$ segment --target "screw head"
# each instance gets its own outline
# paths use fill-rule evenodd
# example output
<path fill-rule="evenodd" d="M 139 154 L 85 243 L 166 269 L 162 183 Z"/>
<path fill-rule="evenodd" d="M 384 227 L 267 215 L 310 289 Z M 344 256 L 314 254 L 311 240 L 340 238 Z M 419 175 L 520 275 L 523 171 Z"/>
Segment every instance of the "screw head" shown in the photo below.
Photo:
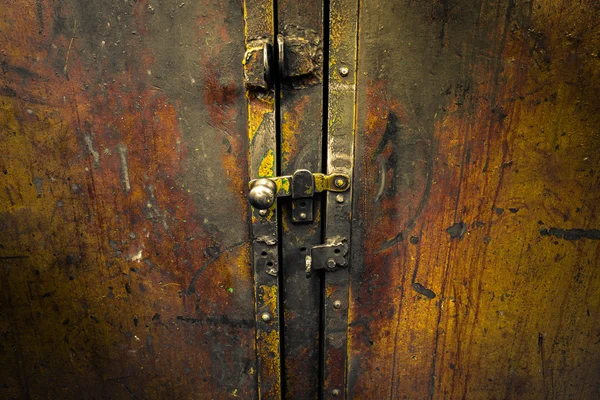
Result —
<path fill-rule="evenodd" d="M 340 309 L 342 305 L 342 302 L 340 300 L 336 300 L 335 302 L 334 300 L 333 307 L 336 309 Z"/>
<path fill-rule="evenodd" d="M 337 265 L 335 260 L 333 258 L 329 258 L 327 261 L 327 265 L 329 269 L 334 269 L 336 266 Z"/>
<path fill-rule="evenodd" d="M 345 77 L 349 75 L 349 69 L 346 67 L 340 67 L 339 70 L 340 75 L 343 77 Z"/>
<path fill-rule="evenodd" d="M 264 209 L 263 210 L 259 210 L 259 215 L 265 217 L 263 216 L 267 216 L 268 212 L 268 210 Z"/>
<path fill-rule="evenodd" d="M 299 219 L 301 220 L 305 220 L 307 217 L 308 216 L 304 213 L 302 213 L 299 215 Z"/>
<path fill-rule="evenodd" d="M 344 201 L 345 200 L 343 195 L 339 194 L 336 197 L 336 201 L 339 203 L 343 203 Z"/>
<path fill-rule="evenodd" d="M 335 186 L 339 188 L 343 188 L 345 185 L 345 180 L 341 178 L 336 178 L 334 182 Z"/>
<path fill-rule="evenodd" d="M 268 313 L 266 312 L 261 315 L 261 319 L 265 322 L 269 322 L 271 319 L 271 315 Z"/>
<path fill-rule="evenodd" d="M 339 396 L 341 392 L 340 391 L 339 389 L 333 389 L 331 392 L 332 395 L 335 396 Z"/>

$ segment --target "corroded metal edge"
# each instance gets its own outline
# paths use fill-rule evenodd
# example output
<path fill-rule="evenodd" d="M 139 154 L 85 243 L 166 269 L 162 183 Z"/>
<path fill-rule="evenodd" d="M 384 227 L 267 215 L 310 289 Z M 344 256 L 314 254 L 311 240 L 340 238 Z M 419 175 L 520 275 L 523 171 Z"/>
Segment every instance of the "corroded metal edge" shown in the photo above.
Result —
<path fill-rule="evenodd" d="M 352 175 L 354 152 L 356 74 L 357 54 L 358 2 L 354 0 L 332 0 L 330 4 L 329 102 L 328 111 L 328 153 L 327 172 Z M 324 364 L 323 399 L 335 398 L 340 399 L 346 398 L 349 282 L 349 269 L 345 268 L 325 274 L 324 311 Z M 351 235 L 351 217 L 352 189 L 342 198 L 337 198 L 335 193 L 327 192 L 325 237 L 344 237 L 349 239 Z"/>
<path fill-rule="evenodd" d="M 259 214 L 259 210 L 252 208 L 251 217 L 253 256 L 255 304 L 258 394 L 258 399 L 281 399 L 280 324 L 279 313 L 278 252 L 277 240 L 278 220 L 276 204 L 274 204 L 263 217 Z M 274 89 L 261 91 L 247 90 L 248 112 L 249 169 L 250 177 L 254 179 L 262 177 L 269 178 L 276 176 L 277 163 Z M 245 0 L 244 5 L 245 31 L 245 42 L 248 49 L 253 47 L 260 38 L 272 38 L 274 33 L 273 4 L 272 0 Z"/>

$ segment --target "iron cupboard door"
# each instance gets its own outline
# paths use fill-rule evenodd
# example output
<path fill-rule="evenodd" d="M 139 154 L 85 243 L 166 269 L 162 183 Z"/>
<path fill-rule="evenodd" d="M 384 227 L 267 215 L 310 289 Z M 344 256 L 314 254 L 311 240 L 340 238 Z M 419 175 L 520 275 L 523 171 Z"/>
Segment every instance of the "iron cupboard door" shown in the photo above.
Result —
<path fill-rule="evenodd" d="M 242 63 L 244 52 L 244 9 L 239 1 L 166 1 L 60 0 L 16 1 L 0 0 L 0 220 L 1 308 L 0 398 L 107 399 L 190 399 L 257 398 L 257 376 L 254 292 L 247 200 L 248 165 L 247 112 Z"/>
<path fill-rule="evenodd" d="M 32 1 L 0 3 L 0 168 L 0 239 L 2 340 L 0 398 L 394 399 L 455 398 L 477 399 L 598 398 L 600 393 L 599 191 L 600 140 L 599 127 L 600 11 L 594 2 L 519 1 L 257 0 L 217 1 Z"/>
<path fill-rule="evenodd" d="M 359 399 L 594 399 L 600 397 L 600 215 L 599 211 L 600 117 L 599 7 L 597 2 L 521 1 L 385 1 L 361 0 L 359 8 L 356 145 L 349 322 L 347 398 Z"/>

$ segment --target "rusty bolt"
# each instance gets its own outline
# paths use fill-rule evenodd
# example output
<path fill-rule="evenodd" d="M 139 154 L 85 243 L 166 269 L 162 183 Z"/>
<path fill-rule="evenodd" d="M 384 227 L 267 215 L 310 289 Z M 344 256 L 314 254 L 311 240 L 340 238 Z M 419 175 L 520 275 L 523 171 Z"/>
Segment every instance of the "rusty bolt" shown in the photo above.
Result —
<path fill-rule="evenodd" d="M 339 193 L 336 197 L 336 201 L 339 203 L 343 203 L 344 201 L 344 196 L 340 194 Z"/>
<path fill-rule="evenodd" d="M 341 188 L 343 188 L 345 185 L 345 180 L 341 178 L 337 178 L 334 183 L 336 187 Z"/>
<path fill-rule="evenodd" d="M 268 313 L 266 312 L 261 315 L 261 319 L 265 322 L 269 322 L 271 319 L 271 315 Z"/>
<path fill-rule="evenodd" d="M 332 395 L 335 396 L 339 396 L 341 392 L 340 391 L 339 389 L 333 389 L 331 392 Z"/>
<path fill-rule="evenodd" d="M 340 309 L 342 305 L 342 302 L 340 300 L 336 300 L 335 302 L 334 300 L 333 307 L 336 309 Z"/>
<path fill-rule="evenodd" d="M 301 220 L 305 220 L 307 217 L 308 216 L 304 213 L 302 213 L 299 215 L 299 219 Z"/>
<path fill-rule="evenodd" d="M 345 77 L 349 75 L 349 69 L 346 67 L 340 67 L 339 70 L 340 75 L 343 77 Z"/>
<path fill-rule="evenodd" d="M 263 210 L 259 210 L 259 215 L 264 217 L 265 216 L 268 214 L 268 210 L 264 209 Z"/>

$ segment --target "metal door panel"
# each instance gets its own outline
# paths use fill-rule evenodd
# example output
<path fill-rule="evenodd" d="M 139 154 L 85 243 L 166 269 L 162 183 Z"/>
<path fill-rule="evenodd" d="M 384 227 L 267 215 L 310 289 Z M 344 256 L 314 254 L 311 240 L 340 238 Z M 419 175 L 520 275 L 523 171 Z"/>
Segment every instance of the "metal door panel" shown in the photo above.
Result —
<path fill-rule="evenodd" d="M 359 20 L 358 115 L 351 295 L 348 394 L 353 398 L 597 398 L 600 393 L 598 359 L 599 278 L 598 273 L 598 172 L 600 141 L 598 135 L 598 58 L 593 55 L 598 47 L 598 9 L 593 3 L 486 1 L 459 1 L 455 2 L 361 1 Z"/>
<path fill-rule="evenodd" d="M 0 7 L 1 78 L 1 210 L 2 330 L 3 340 L 0 398 L 195 398 L 256 397 L 256 375 L 253 285 L 245 194 L 248 177 L 246 115 L 241 59 L 244 53 L 243 10 L 238 2 L 112 1 L 39 1 L 1 2 Z"/>
<path fill-rule="evenodd" d="M 284 36 L 284 64 L 290 56 L 310 57 L 314 64 L 314 73 L 300 77 L 281 77 L 279 120 L 281 129 L 280 143 L 281 175 L 290 175 L 301 168 L 314 172 L 322 172 L 323 104 L 323 4 L 322 0 L 302 1 L 277 0 L 278 22 L 278 32 Z M 311 222 L 293 222 L 291 200 L 282 202 L 282 223 L 281 230 L 282 261 L 283 313 L 283 377 L 285 381 L 285 399 L 314 399 L 318 398 L 319 376 L 319 344 L 321 289 L 321 275 L 316 273 L 307 278 L 305 264 L 306 249 L 321 243 L 322 202 L 320 195 L 309 201 L 307 207 L 312 207 L 315 216 Z M 292 42 L 296 38 L 301 38 L 310 42 L 315 51 L 314 58 L 307 52 L 303 54 L 301 48 Z M 307 204 L 307 200 L 297 200 L 296 205 Z"/>

